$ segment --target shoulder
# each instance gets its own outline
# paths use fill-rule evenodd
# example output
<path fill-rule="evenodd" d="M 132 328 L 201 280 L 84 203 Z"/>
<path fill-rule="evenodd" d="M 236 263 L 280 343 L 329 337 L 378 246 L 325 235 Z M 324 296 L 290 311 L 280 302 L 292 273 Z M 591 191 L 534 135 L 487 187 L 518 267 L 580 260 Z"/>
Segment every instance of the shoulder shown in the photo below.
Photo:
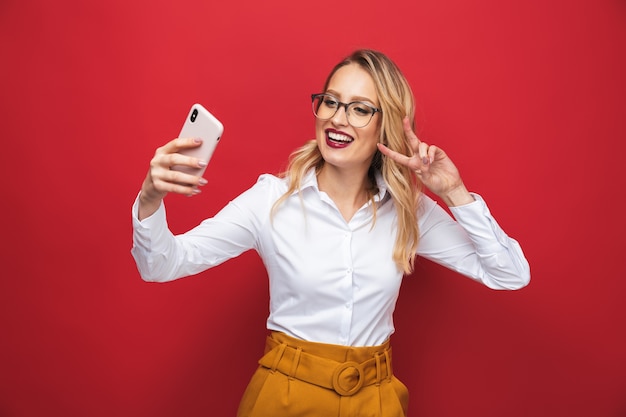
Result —
<path fill-rule="evenodd" d="M 265 192 L 280 193 L 280 195 L 284 194 L 288 188 L 288 181 L 284 178 L 282 178 L 272 174 L 261 174 L 257 179 L 256 183 L 251 188 L 261 189 Z"/>
<path fill-rule="evenodd" d="M 262 174 L 257 179 L 255 183 L 249 188 L 238 196 L 233 202 L 237 204 L 255 205 L 260 206 L 266 204 L 271 204 L 275 201 L 287 191 L 287 183 L 285 179 L 271 174 Z"/>
<path fill-rule="evenodd" d="M 442 217 L 448 217 L 444 209 L 431 197 L 421 192 L 419 197 L 417 213 L 418 225 L 421 231 L 426 228 L 428 228 L 430 223 L 439 221 Z"/>
<path fill-rule="evenodd" d="M 422 217 L 426 215 L 435 208 L 439 204 L 435 200 L 426 194 L 425 195 L 422 191 L 419 195 L 418 208 L 418 217 Z"/>

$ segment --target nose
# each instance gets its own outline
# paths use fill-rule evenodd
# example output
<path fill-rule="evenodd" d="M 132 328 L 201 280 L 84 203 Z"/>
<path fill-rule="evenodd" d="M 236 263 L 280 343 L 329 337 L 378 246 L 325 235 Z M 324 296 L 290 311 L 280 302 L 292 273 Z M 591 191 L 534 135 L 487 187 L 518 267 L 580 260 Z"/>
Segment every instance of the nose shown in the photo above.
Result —
<path fill-rule="evenodd" d="M 334 125 L 339 126 L 344 126 L 348 125 L 347 106 L 343 105 L 340 105 L 337 110 L 333 116 L 331 120 Z"/>

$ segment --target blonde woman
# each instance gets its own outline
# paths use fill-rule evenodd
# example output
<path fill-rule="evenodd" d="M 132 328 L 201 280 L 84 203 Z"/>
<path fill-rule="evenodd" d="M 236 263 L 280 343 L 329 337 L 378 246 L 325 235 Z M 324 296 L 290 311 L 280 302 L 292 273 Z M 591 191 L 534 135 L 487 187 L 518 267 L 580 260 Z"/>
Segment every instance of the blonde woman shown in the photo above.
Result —
<path fill-rule="evenodd" d="M 144 280 L 164 282 L 198 273 L 254 248 L 263 260 L 269 276 L 270 304 L 266 350 L 239 406 L 239 417 L 280 416 L 406 416 L 408 401 L 407 388 L 393 376 L 390 339 L 394 331 L 392 316 L 403 276 L 412 272 L 415 256 L 427 258 L 494 289 L 520 289 L 529 283 L 529 266 L 518 243 L 506 235 L 494 219 L 480 196 L 467 191 L 456 167 L 443 150 L 419 140 L 413 132 L 414 100 L 408 83 L 396 65 L 384 53 L 359 49 L 340 62 L 330 73 L 320 94 L 312 94 L 312 106 L 316 121 L 316 138 L 292 153 L 287 171 L 281 176 L 261 175 L 256 183 L 216 214 L 185 234 L 174 236 L 167 228 L 163 199 L 170 192 L 194 196 L 207 183 L 204 179 L 169 169 L 174 165 L 202 166 L 204 162 L 177 152 L 200 144 L 192 138 L 177 138 L 157 150 L 133 208 L 134 242 L 132 252 Z M 420 190 L 427 188 L 449 206 L 454 218 Z"/>

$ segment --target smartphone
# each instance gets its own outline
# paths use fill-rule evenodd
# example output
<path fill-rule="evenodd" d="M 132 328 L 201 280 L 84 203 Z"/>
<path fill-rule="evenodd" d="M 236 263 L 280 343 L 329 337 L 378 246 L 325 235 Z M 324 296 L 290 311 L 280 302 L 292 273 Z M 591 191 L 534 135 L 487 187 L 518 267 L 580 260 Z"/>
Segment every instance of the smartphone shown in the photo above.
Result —
<path fill-rule="evenodd" d="M 183 138 L 201 138 L 203 141 L 201 145 L 195 148 L 184 149 L 179 152 L 184 155 L 192 156 L 200 159 L 209 162 L 223 133 L 224 128 L 221 122 L 200 104 L 197 103 L 192 105 L 178 137 Z M 187 166 L 175 165 L 172 169 L 198 176 L 202 176 L 206 170 L 206 166 L 201 168 L 195 168 Z"/>

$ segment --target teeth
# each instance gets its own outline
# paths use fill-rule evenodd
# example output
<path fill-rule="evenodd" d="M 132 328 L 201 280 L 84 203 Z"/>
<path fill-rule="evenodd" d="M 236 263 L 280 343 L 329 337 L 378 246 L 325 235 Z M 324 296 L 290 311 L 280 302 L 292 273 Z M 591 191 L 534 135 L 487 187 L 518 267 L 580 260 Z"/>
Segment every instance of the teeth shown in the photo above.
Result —
<path fill-rule="evenodd" d="M 352 138 L 346 135 L 341 134 L 333 132 L 328 132 L 328 137 L 333 140 L 336 141 L 347 142 L 351 142 L 352 140 Z"/>

